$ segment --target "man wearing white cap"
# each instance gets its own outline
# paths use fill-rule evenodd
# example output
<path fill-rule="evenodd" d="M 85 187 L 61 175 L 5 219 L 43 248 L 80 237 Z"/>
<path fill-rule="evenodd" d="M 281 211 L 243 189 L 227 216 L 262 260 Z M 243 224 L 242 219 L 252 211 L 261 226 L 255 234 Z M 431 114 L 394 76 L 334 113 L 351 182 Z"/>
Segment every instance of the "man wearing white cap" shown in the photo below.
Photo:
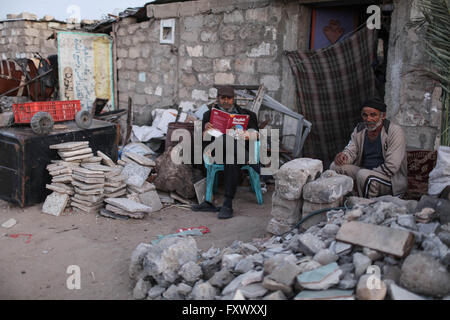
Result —
<path fill-rule="evenodd" d="M 347 175 L 353 178 L 357 192 L 359 197 L 371 198 L 386 195 L 401 196 L 406 192 L 407 186 L 407 166 L 406 143 L 405 136 L 402 128 L 386 119 L 386 106 L 382 100 L 378 98 L 373 98 L 366 101 L 361 107 L 361 114 L 363 122 L 359 123 L 352 133 L 350 142 L 343 151 L 337 154 L 330 168 L 338 173 Z"/>

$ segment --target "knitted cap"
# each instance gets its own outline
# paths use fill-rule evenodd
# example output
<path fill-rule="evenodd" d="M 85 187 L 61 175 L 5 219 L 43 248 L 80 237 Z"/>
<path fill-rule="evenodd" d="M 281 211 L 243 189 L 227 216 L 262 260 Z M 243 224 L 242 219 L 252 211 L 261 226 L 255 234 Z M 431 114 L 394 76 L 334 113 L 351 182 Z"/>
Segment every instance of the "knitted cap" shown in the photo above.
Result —
<path fill-rule="evenodd" d="M 376 109 L 382 112 L 386 112 L 386 104 L 380 98 L 376 97 L 374 98 L 370 98 L 364 102 L 361 106 L 361 109 L 365 107 L 368 107 Z"/>

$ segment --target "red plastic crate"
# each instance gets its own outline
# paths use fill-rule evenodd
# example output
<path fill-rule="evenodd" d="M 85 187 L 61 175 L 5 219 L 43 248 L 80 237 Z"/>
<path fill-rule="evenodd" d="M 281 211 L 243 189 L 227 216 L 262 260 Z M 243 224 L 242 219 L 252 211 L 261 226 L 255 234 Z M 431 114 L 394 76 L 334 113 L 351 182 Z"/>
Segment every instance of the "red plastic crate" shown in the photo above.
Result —
<path fill-rule="evenodd" d="M 53 101 L 35 102 L 31 102 L 20 104 L 13 104 L 13 111 L 15 119 L 15 123 L 30 123 L 32 116 L 37 113 L 41 111 L 48 112 L 52 117 L 55 122 L 71 120 L 74 120 L 77 112 L 81 110 L 80 100 L 72 100 L 70 101 Z"/>

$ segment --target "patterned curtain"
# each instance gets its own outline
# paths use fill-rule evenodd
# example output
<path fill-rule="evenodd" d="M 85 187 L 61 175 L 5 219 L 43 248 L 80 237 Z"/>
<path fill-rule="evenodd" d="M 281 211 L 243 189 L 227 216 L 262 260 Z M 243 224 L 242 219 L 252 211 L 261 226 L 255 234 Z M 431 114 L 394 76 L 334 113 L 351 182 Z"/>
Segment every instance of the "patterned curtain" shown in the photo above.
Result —
<path fill-rule="evenodd" d="M 348 38 L 332 46 L 315 51 L 302 52 L 298 51 L 286 52 L 296 83 L 300 112 L 304 117 L 312 123 L 312 130 L 304 146 L 303 156 L 322 160 L 325 168 L 329 166 L 338 152 L 342 151 L 349 141 L 351 134 L 357 123 L 361 121 L 360 112 L 360 105 L 368 98 L 377 95 L 373 66 L 375 61 L 376 49 L 375 41 L 376 37 L 375 31 L 369 29 L 365 26 Z"/>

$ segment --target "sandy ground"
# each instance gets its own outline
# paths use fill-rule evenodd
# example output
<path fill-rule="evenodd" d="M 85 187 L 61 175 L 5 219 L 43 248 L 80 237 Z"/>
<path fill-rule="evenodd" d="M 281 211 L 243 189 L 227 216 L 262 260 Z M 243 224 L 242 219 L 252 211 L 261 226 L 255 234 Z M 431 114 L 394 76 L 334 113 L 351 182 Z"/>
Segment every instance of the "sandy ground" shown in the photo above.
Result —
<path fill-rule="evenodd" d="M 139 243 L 155 240 L 160 235 L 174 234 L 178 228 L 206 226 L 210 229 L 210 233 L 194 237 L 200 250 L 207 250 L 212 246 L 222 248 L 228 246 L 235 240 L 248 241 L 269 236 L 266 229 L 271 216 L 271 196 L 274 186 L 269 184 L 268 192 L 264 194 L 264 202 L 262 206 L 257 205 L 255 195 L 246 187 L 239 187 L 234 204 L 234 218 L 226 220 L 219 220 L 214 212 L 198 212 L 176 207 L 165 208 L 140 220 L 116 220 L 93 214 L 66 213 L 58 217 L 41 213 L 42 203 L 24 209 L 0 200 L 0 224 L 11 218 L 17 219 L 17 224 L 9 229 L 0 227 L 0 299 L 33 299 L 44 300 L 99 299 L 103 300 L 116 299 L 124 300 L 131 299 L 134 282 L 128 277 L 128 268 L 131 254 Z M 66 283 L 71 274 L 66 272 L 70 265 L 79 265 L 81 272 L 81 289 L 68 290 Z M 220 191 L 217 203 L 221 200 Z"/>

